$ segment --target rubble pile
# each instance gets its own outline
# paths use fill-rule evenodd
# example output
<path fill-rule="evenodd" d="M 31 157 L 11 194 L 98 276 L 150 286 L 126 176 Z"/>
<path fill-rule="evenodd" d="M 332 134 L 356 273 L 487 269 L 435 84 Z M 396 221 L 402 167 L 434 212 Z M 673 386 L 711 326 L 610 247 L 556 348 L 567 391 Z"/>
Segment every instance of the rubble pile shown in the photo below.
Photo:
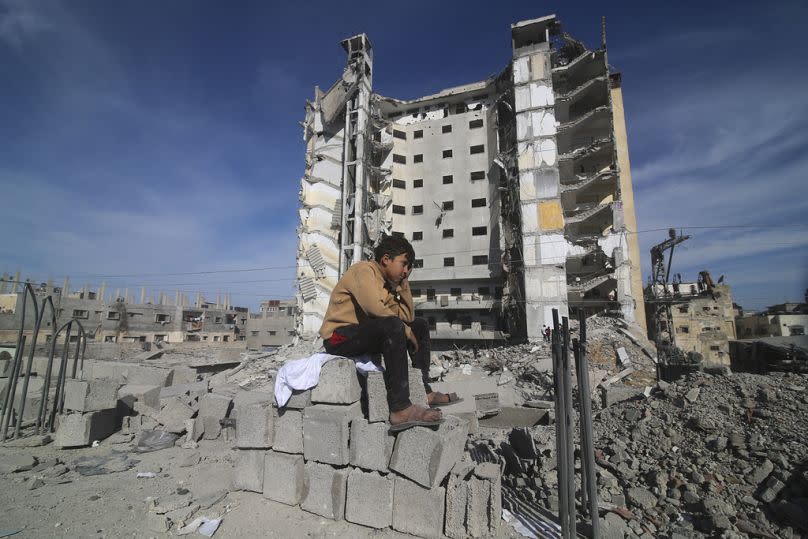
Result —
<path fill-rule="evenodd" d="M 660 382 L 650 391 L 627 393 L 628 399 L 608 405 L 594 416 L 595 446 L 601 515 L 606 537 L 726 537 L 797 537 L 808 534 L 808 397 L 808 376 L 795 374 L 761 375 L 738 373 L 727 376 L 697 373 L 672 384 Z M 508 438 L 476 440 L 476 452 L 494 454 L 506 465 L 503 489 L 507 509 L 520 502 L 555 513 L 558 509 L 554 428 L 533 427 L 529 441 L 515 429 Z"/>

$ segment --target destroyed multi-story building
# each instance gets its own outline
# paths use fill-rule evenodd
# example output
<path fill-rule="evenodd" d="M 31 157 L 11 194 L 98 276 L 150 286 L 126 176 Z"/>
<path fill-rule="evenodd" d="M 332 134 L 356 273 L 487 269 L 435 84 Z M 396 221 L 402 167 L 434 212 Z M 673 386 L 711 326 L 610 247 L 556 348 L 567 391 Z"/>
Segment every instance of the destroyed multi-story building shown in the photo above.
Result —
<path fill-rule="evenodd" d="M 75 319 L 81 324 L 89 339 L 102 343 L 206 342 L 215 343 L 237 343 L 244 345 L 249 309 L 230 305 L 228 297 L 213 303 L 205 301 L 199 293 L 192 304 L 179 290 L 172 299 L 162 292 L 147 299 L 146 288 L 141 288 L 139 301 L 127 290 L 108 291 L 104 284 L 94 289 L 87 285 L 76 291 L 71 291 L 67 277 L 60 288 L 50 282 L 33 285 L 39 306 L 48 295 L 52 298 L 56 316 L 57 329 L 70 320 Z M 15 278 L 5 273 L 0 281 L 0 342 L 15 342 L 22 320 L 23 285 L 18 272 Z M 31 336 L 34 325 L 34 312 L 29 298 L 25 316 L 25 335 Z M 51 323 L 49 310 L 43 318 L 44 339 L 50 339 Z M 79 338 L 75 327 L 70 338 L 73 342 Z"/>
<path fill-rule="evenodd" d="M 259 312 L 249 314 L 246 330 L 246 345 L 249 350 L 265 350 L 291 343 L 295 335 L 295 322 L 297 306 L 295 300 L 265 300 L 260 303 Z"/>
<path fill-rule="evenodd" d="M 786 303 L 770 306 L 761 312 L 748 314 L 745 316 L 737 317 L 735 321 L 738 337 L 744 339 L 763 337 L 781 337 L 806 335 L 806 327 L 808 327 L 808 292 L 805 303 Z"/>
<path fill-rule="evenodd" d="M 488 341 L 506 338 L 539 338 L 543 326 L 552 324 L 551 312 L 619 310 L 624 318 L 645 327 L 640 260 L 620 77 L 608 64 L 604 30 L 600 48 L 592 51 L 563 31 L 559 20 L 552 15 L 511 25 L 512 59 L 496 76 L 412 100 L 384 97 L 373 92 L 374 61 L 371 43 L 364 33 L 341 42 L 349 58 L 342 76 L 325 93 L 316 87 L 313 102 L 307 102 L 303 134 L 307 145 L 305 174 L 302 180 L 297 274 L 299 311 L 298 330 L 303 336 L 315 336 L 338 278 L 353 263 L 371 258 L 373 247 L 384 234 L 401 235 L 411 241 L 417 254 L 410 280 L 417 314 L 430 320 L 432 338 L 460 341 Z"/>

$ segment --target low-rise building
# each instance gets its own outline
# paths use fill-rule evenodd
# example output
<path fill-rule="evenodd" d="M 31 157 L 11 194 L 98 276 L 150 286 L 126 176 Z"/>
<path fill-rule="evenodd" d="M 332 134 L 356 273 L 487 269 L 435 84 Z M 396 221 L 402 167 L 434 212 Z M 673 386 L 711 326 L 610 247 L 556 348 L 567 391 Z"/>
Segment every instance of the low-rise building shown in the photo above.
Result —
<path fill-rule="evenodd" d="M 295 322 L 297 310 L 296 300 L 268 300 L 261 302 L 259 313 L 250 313 L 247 324 L 246 333 L 246 348 L 255 350 L 268 349 L 291 343 L 295 335 Z"/>
<path fill-rule="evenodd" d="M 764 337 L 795 336 L 805 335 L 808 324 L 808 303 L 784 303 L 768 307 L 765 311 L 736 318 L 735 322 L 738 338 L 745 339 Z"/>

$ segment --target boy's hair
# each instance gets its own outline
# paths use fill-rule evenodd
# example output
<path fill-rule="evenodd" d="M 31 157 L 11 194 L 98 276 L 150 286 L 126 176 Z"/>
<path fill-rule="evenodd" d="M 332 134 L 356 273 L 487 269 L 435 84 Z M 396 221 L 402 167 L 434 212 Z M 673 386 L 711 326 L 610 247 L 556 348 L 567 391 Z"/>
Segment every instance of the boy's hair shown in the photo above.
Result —
<path fill-rule="evenodd" d="M 375 261 L 380 262 L 386 253 L 390 258 L 394 258 L 399 255 L 403 254 L 407 254 L 407 261 L 410 267 L 414 264 L 415 256 L 413 247 L 405 238 L 398 236 L 383 236 L 381 241 L 374 250 Z"/>

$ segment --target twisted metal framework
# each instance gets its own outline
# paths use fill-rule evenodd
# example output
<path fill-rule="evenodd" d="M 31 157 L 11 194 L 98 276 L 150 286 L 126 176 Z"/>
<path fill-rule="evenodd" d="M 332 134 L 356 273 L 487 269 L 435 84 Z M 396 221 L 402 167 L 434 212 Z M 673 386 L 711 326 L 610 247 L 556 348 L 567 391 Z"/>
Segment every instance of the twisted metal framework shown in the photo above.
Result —
<path fill-rule="evenodd" d="M 52 297 L 49 295 L 42 299 L 41 307 L 37 305 L 37 299 L 32 284 L 25 282 L 23 288 L 23 296 L 20 327 L 18 332 L 16 348 L 5 397 L 0 414 L 0 442 L 9 438 L 9 428 L 14 424 L 13 438 L 18 438 L 21 433 L 26 402 L 36 345 L 46 312 L 46 308 L 50 308 L 50 346 L 41 399 L 35 423 L 35 434 L 54 430 L 56 414 L 63 412 L 64 400 L 64 390 L 70 356 L 70 339 L 74 324 L 78 327 L 78 332 L 70 377 L 75 379 L 79 368 L 83 368 L 87 337 L 86 332 L 80 322 L 73 318 L 57 329 L 57 318 Z M 26 317 L 26 310 L 29 297 L 34 311 L 34 324 L 22 386 L 16 408 L 13 401 L 23 366 L 23 359 L 27 344 L 27 338 L 24 334 Z M 49 395 L 54 358 L 58 337 L 64 331 L 65 337 L 52 406 L 48 414 Z"/>

